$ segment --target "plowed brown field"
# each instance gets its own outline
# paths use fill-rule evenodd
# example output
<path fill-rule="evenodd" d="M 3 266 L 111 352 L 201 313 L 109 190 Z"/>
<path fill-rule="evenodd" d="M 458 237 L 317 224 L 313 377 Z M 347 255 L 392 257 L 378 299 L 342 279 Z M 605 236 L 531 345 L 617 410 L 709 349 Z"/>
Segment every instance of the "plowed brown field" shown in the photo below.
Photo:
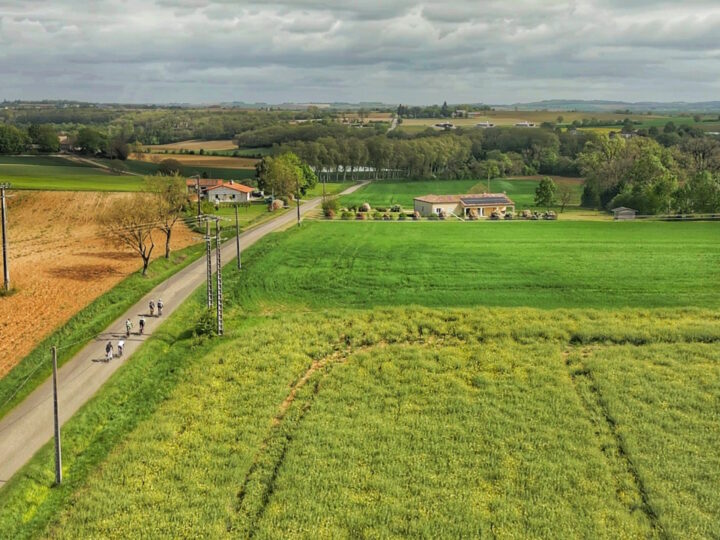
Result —
<path fill-rule="evenodd" d="M 140 267 L 140 258 L 127 249 L 118 249 L 109 237 L 103 237 L 96 218 L 108 210 L 112 201 L 127 194 L 83 192 L 14 192 L 16 196 L 8 199 L 9 227 L 9 243 L 11 283 L 16 290 L 14 294 L 0 298 L 0 378 L 4 375 L 44 337 L 93 300 Z M 192 233 L 182 224 L 178 224 L 172 238 L 173 250 L 184 247 L 192 243 Z M 158 234 L 154 256 L 163 256 L 164 250 Z"/>

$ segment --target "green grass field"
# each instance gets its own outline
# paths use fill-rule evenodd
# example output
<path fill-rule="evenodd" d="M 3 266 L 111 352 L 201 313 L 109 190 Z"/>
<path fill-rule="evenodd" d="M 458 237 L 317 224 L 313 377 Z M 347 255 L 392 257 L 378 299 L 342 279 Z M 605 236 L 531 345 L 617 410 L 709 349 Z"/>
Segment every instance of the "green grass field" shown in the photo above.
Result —
<path fill-rule="evenodd" d="M 399 204 L 406 209 L 413 209 L 413 197 L 430 194 L 440 195 L 451 194 L 482 193 L 487 191 L 487 181 L 476 180 L 393 181 L 376 181 L 347 196 L 342 197 L 341 202 L 344 206 L 357 205 L 367 202 L 373 207 L 384 207 Z M 531 179 L 521 179 L 499 178 L 490 180 L 490 191 L 497 193 L 505 192 L 515 203 L 518 211 L 526 208 L 534 208 L 534 193 L 539 180 Z M 574 193 L 571 205 L 578 205 L 582 191 L 581 182 L 568 179 L 557 180 L 571 185 Z"/>
<path fill-rule="evenodd" d="M 242 273 L 229 264 L 224 273 L 226 334 L 222 339 L 204 336 L 203 290 L 197 292 L 63 429 L 64 485 L 53 489 L 52 447 L 49 443 L 0 492 L 0 530 L 9 538 L 255 537 L 260 538 L 453 537 L 552 538 L 712 538 L 720 535 L 720 424 L 716 419 L 720 388 L 720 329 L 717 226 L 711 223 L 592 223 L 550 222 L 450 223 L 316 222 L 266 238 L 246 251 Z"/>
<path fill-rule="evenodd" d="M 113 174 L 98 168 L 55 157 L 21 157 L 1 156 L 0 161 L 0 180 L 11 183 L 14 189 L 32 189 L 74 191 L 135 191 L 141 189 L 142 179 L 134 176 Z"/>
<path fill-rule="evenodd" d="M 601 308 L 694 306 L 715 307 L 720 301 L 720 253 L 717 242 L 719 227 L 713 223 L 518 222 L 335 222 L 318 222 L 293 234 L 277 235 L 263 244 L 263 256 L 248 264 L 261 266 L 249 274 L 237 294 L 246 307 L 275 303 L 315 308 L 346 307 L 370 308 L 379 306 L 418 305 L 437 307 L 466 306 L 511 306 Z"/>
<path fill-rule="evenodd" d="M 11 183 L 14 189 L 54 190 L 63 191 L 140 191 L 143 187 L 143 179 L 138 175 L 154 175 L 157 171 L 158 165 L 153 163 L 130 160 L 122 163 L 127 167 L 127 171 L 136 174 L 114 174 L 104 169 L 58 157 L 44 156 L 0 156 L 0 181 Z M 208 177 L 249 182 L 254 178 L 255 172 L 250 170 L 215 168 L 184 167 L 181 171 L 183 175 L 188 176 L 205 173 Z M 95 162 L 109 164 L 111 160 L 97 158 Z"/>

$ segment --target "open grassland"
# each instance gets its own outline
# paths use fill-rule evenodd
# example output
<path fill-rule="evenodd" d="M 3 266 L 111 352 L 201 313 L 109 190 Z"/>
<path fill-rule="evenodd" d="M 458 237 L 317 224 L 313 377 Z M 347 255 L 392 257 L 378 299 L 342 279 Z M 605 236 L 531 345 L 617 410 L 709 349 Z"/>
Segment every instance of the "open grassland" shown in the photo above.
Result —
<path fill-rule="evenodd" d="M 351 182 L 318 182 L 312 189 L 307 192 L 304 198 L 307 199 L 323 196 L 323 187 L 326 195 L 335 195 L 350 187 L 355 183 Z"/>
<path fill-rule="evenodd" d="M 212 339 L 203 336 L 203 291 L 198 291 L 63 429 L 64 484 L 53 489 L 52 447 L 49 443 L 0 492 L 0 530 L 10 538 L 134 538 L 158 536 L 293 538 L 383 537 L 622 538 L 712 538 L 720 535 L 720 426 L 717 409 L 720 392 L 720 330 L 717 229 L 713 223 L 360 223 L 316 222 L 263 240 L 246 251 L 242 273 L 229 265 L 224 272 L 226 336 Z"/>
<path fill-rule="evenodd" d="M 142 179 L 135 176 L 115 174 L 101 168 L 56 157 L 16 157 L 2 156 L 0 160 L 0 179 L 5 182 L 10 182 L 15 189 L 29 189 L 75 191 L 136 191 L 142 188 Z"/>
<path fill-rule="evenodd" d="M 717 306 L 720 301 L 720 250 L 717 240 L 720 229 L 715 223 L 614 222 L 318 222 L 291 234 L 275 236 L 263 244 L 264 255 L 249 263 L 262 267 L 249 274 L 237 294 L 245 306 L 282 304 L 312 307 L 370 307 L 414 304 L 437 307 L 458 306 L 530 306 L 548 308 L 575 307 L 613 308 L 632 307 Z"/>
<path fill-rule="evenodd" d="M 487 180 L 469 180 L 375 181 L 353 193 L 349 195 L 342 197 L 341 202 L 343 206 L 358 206 L 367 201 L 372 207 L 385 207 L 397 204 L 408 210 L 412 209 L 414 197 L 431 194 L 439 195 L 454 194 L 480 193 L 487 192 Z M 534 202 L 535 190 L 541 177 L 504 178 L 498 178 L 490 180 L 490 190 L 494 193 L 505 193 L 516 203 L 516 210 L 535 207 Z M 579 204 L 582 191 L 582 179 L 558 177 L 552 177 L 558 185 L 565 184 L 570 186 L 573 192 L 573 196 L 569 206 L 575 206 Z"/>

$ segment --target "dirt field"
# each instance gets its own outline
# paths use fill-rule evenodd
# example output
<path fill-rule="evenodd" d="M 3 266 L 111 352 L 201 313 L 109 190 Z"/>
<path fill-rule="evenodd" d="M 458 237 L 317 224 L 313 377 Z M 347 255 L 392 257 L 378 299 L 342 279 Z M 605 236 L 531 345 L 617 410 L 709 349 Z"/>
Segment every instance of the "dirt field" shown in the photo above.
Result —
<path fill-rule="evenodd" d="M 212 156 L 200 155 L 172 154 L 154 154 L 148 155 L 143 156 L 145 161 L 155 161 L 159 162 L 165 159 L 174 159 L 185 165 L 190 166 L 220 168 L 231 169 L 254 169 L 258 159 L 237 157 Z M 132 154 L 131 159 L 137 159 L 138 155 Z"/>
<path fill-rule="evenodd" d="M 188 140 L 175 143 L 171 143 L 162 145 L 150 145 L 146 147 L 152 152 L 162 152 L 166 150 L 193 150 L 198 151 L 203 148 L 206 151 L 235 150 L 237 147 L 232 140 L 218 140 L 214 141 L 194 140 Z"/>
<path fill-rule="evenodd" d="M 18 291 L 7 297 L 0 297 L 0 378 L 4 375 L 45 336 L 98 296 L 140 267 L 140 258 L 126 249 L 118 249 L 109 238 L 98 237 L 100 230 L 95 219 L 106 210 L 114 199 L 128 195 L 113 193 L 81 192 L 15 192 L 18 196 L 8 199 L 11 284 Z M 192 243 L 192 233 L 180 223 L 173 234 L 173 249 L 181 248 Z M 162 256 L 164 252 L 158 234 L 155 255 Z"/>

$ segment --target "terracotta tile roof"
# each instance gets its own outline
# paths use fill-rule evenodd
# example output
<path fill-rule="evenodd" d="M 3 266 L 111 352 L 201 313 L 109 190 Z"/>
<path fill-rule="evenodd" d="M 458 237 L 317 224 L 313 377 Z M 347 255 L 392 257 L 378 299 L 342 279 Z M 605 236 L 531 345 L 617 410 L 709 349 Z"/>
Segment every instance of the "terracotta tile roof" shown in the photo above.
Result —
<path fill-rule="evenodd" d="M 514 202 L 503 193 L 498 194 L 494 193 L 482 193 L 480 194 L 444 195 L 429 195 L 417 197 L 413 200 L 434 204 L 443 203 L 457 203 L 466 206 L 481 206 L 485 205 L 490 206 L 498 205 L 509 206 L 514 206 Z"/>
<path fill-rule="evenodd" d="M 222 182 L 218 185 L 216 185 L 207 189 L 209 191 L 216 189 L 222 188 L 226 188 L 245 193 L 252 193 L 255 189 L 241 184 L 236 183 L 232 182 Z"/>
<path fill-rule="evenodd" d="M 200 178 L 199 181 L 200 187 L 206 188 L 209 187 L 220 185 L 224 182 L 220 179 L 214 179 Z M 197 184 L 197 180 L 193 178 L 185 180 L 188 187 L 195 187 Z"/>

